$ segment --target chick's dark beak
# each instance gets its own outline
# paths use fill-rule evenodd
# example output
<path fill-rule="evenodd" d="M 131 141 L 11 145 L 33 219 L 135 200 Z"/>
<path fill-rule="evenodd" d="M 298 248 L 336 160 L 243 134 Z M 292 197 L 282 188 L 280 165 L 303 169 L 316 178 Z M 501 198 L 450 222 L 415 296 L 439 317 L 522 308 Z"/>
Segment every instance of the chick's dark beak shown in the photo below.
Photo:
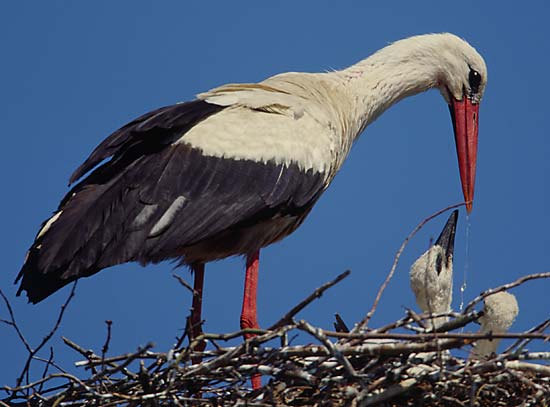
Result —
<path fill-rule="evenodd" d="M 458 210 L 454 210 L 451 214 L 446 223 L 440 235 L 434 245 L 442 246 L 446 264 L 448 266 L 452 259 L 454 249 L 454 245 L 456 229 L 458 217 Z"/>

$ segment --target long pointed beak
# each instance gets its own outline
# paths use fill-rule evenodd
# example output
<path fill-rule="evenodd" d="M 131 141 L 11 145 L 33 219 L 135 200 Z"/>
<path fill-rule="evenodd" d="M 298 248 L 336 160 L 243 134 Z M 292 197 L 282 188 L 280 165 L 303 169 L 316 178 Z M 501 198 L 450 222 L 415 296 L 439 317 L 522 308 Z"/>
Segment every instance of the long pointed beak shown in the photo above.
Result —
<path fill-rule="evenodd" d="M 451 214 L 446 223 L 442 231 L 435 244 L 443 248 L 443 251 L 445 255 L 445 259 L 447 266 L 451 260 L 452 262 L 452 256 L 453 256 L 456 228 L 458 217 L 458 210 L 454 210 Z"/>
<path fill-rule="evenodd" d="M 469 214 L 472 209 L 474 195 L 477 153 L 478 137 L 479 103 L 474 104 L 468 97 L 464 96 L 461 101 L 453 99 L 449 106 L 453 122 L 461 182 L 464 198 L 466 202 L 466 209 Z"/>

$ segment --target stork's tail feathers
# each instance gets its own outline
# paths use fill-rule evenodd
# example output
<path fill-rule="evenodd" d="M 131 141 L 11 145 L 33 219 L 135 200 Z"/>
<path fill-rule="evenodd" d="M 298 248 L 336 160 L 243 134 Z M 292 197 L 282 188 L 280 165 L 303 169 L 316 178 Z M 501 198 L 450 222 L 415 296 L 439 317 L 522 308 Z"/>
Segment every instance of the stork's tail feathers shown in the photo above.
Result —
<path fill-rule="evenodd" d="M 40 241 L 44 234 L 60 215 L 59 211 L 49 219 L 43 223 L 31 247 L 26 254 L 24 263 L 14 283 L 17 284 L 20 280 L 21 282 L 16 296 L 20 296 L 23 291 L 27 291 L 28 302 L 35 304 L 41 301 L 51 294 L 65 285 L 63 281 L 54 274 L 41 271 L 38 265 L 41 252 L 41 246 Z"/>
<path fill-rule="evenodd" d="M 95 267 L 91 267 L 81 270 L 77 273 L 67 273 L 70 268 L 72 261 L 68 261 L 61 256 L 51 255 L 56 248 L 51 244 L 64 241 L 62 228 L 51 228 L 63 215 L 63 211 L 58 211 L 51 218 L 44 222 L 27 254 L 23 265 L 15 281 L 16 285 L 19 281 L 21 283 L 17 292 L 17 296 L 26 291 L 29 302 L 35 304 L 43 300 L 56 291 L 82 276 L 95 274 L 99 270 Z"/>
<path fill-rule="evenodd" d="M 103 160 L 112 158 L 96 168 L 69 192 L 62 201 L 56 213 L 42 225 L 28 253 L 24 264 L 16 280 L 21 282 L 18 292 L 26 291 L 30 302 L 37 303 L 67 284 L 79 278 L 90 276 L 109 266 L 137 260 L 143 264 L 156 260 L 155 253 L 163 251 L 161 231 L 149 234 L 156 226 L 166 223 L 165 213 L 174 214 L 184 201 L 183 197 L 174 197 L 166 192 L 174 189 L 175 180 L 181 180 L 182 165 L 198 152 L 184 146 L 174 147 L 172 143 L 199 122 L 225 108 L 199 100 L 159 108 L 143 115 L 115 132 L 101 143 L 71 177 L 71 183 L 84 175 Z"/>
<path fill-rule="evenodd" d="M 21 295 L 22 291 L 26 291 L 29 302 L 35 304 L 43 300 L 55 292 L 76 279 L 76 277 L 65 279 L 60 276 L 60 273 L 52 272 L 44 272 L 38 267 L 40 255 L 40 249 L 32 247 L 28 252 L 23 266 L 16 279 L 15 283 L 21 282 L 17 292 L 17 296 Z"/>
<path fill-rule="evenodd" d="M 133 215 L 140 209 L 121 204 L 124 198 L 124 185 L 116 185 L 116 178 L 103 184 L 93 183 L 96 173 L 92 175 L 71 190 L 62 201 L 58 211 L 48 220 L 44 222 L 27 254 L 24 264 L 16 280 L 21 282 L 17 295 L 26 290 L 30 302 L 37 303 L 64 286 L 77 279 L 90 276 L 107 267 L 133 260 L 144 234 L 139 230 L 132 234 L 124 227 L 125 217 Z"/>

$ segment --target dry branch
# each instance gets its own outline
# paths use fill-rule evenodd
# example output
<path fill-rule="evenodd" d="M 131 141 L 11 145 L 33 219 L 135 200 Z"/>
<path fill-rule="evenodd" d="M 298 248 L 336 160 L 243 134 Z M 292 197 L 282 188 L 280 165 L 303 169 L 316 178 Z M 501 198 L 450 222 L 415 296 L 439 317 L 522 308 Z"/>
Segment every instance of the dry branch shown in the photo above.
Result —
<path fill-rule="evenodd" d="M 434 213 L 421 221 L 405 239 L 396 254 L 391 268 L 386 278 L 382 284 L 376 296 L 371 308 L 364 318 L 353 328 L 352 332 L 356 332 L 366 327 L 375 312 L 382 295 L 394 274 L 402 254 L 409 242 L 429 221 L 450 210 L 466 205 L 466 201 L 462 203 L 455 204 L 442 209 Z"/>
<path fill-rule="evenodd" d="M 321 297 L 326 290 L 327 290 L 347 277 L 348 277 L 351 272 L 352 271 L 348 270 L 343 273 L 339 275 L 333 280 L 329 282 L 324 284 L 320 287 L 316 289 L 313 293 L 301 302 L 296 306 L 294 307 L 277 322 L 270 327 L 269 330 L 274 330 L 291 322 L 293 317 L 297 314 L 314 300 Z"/>
<path fill-rule="evenodd" d="M 550 279 L 550 272 L 540 273 L 530 274 L 517 279 L 513 282 L 499 286 L 495 288 L 487 290 L 483 292 L 478 296 L 471 301 L 469 303 L 464 310 L 465 314 L 471 311 L 473 307 L 485 298 L 490 295 L 494 294 L 498 292 L 509 290 L 531 280 L 542 279 Z"/>

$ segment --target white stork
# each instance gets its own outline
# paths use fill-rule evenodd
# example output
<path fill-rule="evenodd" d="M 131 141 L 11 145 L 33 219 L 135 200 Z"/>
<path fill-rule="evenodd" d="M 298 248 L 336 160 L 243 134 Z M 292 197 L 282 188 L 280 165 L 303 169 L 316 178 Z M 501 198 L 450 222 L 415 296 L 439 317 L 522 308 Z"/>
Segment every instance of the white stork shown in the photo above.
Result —
<path fill-rule="evenodd" d="M 519 312 L 519 308 L 516 297 L 510 293 L 503 291 L 487 296 L 484 300 L 484 305 L 483 314 L 479 319 L 481 326 L 478 333 L 483 334 L 493 333 L 494 334 L 506 333 L 513 323 Z M 490 340 L 482 340 L 476 341 L 470 354 L 470 358 L 475 359 L 486 359 L 491 357 L 496 351 L 501 339 L 492 339 Z"/>
<path fill-rule="evenodd" d="M 435 314 L 447 313 L 451 311 L 453 280 L 453 258 L 454 244 L 458 214 L 458 210 L 454 210 L 450 216 L 435 244 L 428 249 L 423 255 L 418 258 L 412 266 L 410 272 L 410 285 L 415 295 L 418 306 L 426 313 Z M 442 316 L 430 319 L 430 326 L 435 329 L 448 320 L 448 317 Z"/>
<path fill-rule="evenodd" d="M 160 108 L 135 119 L 106 138 L 71 176 L 70 183 L 80 180 L 62 200 L 56 212 L 41 226 L 16 280 L 21 282 L 18 293 L 26 291 L 30 302 L 37 303 L 72 281 L 92 275 L 107 267 L 126 262 L 155 263 L 167 259 L 177 259 L 194 270 L 197 289 L 201 293 L 204 263 L 234 255 L 246 256 L 245 289 L 241 327 L 256 327 L 256 287 L 260 249 L 287 236 L 301 224 L 315 203 L 330 184 L 362 130 L 393 104 L 404 98 L 437 87 L 450 107 L 454 128 L 463 193 L 469 211 L 473 200 L 476 162 L 479 106 L 486 84 L 487 72 L 484 61 L 475 49 L 457 36 L 445 33 L 417 36 L 395 42 L 356 64 L 340 71 L 321 73 L 282 73 L 258 83 L 228 84 L 198 95 L 196 100 Z M 200 301 L 194 301 L 193 323 L 200 321 Z"/>

